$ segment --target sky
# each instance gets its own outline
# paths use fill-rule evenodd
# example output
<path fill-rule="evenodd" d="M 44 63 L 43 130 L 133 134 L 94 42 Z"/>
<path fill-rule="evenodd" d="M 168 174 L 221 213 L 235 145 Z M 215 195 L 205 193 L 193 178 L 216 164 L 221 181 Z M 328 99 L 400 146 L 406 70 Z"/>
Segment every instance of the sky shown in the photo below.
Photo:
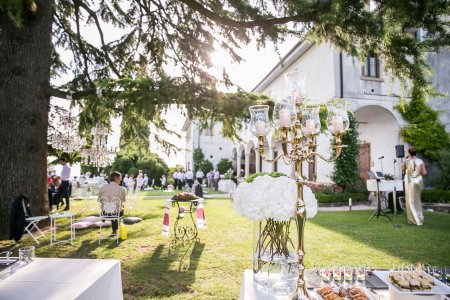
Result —
<path fill-rule="evenodd" d="M 280 56 L 282 57 L 299 41 L 293 38 L 287 40 L 283 44 L 278 45 L 280 54 L 276 53 L 274 46 L 271 44 L 264 48 L 258 50 L 254 43 L 242 47 L 238 52 L 245 60 L 239 64 L 231 62 L 227 54 L 221 51 L 217 51 L 211 55 L 213 61 L 216 68 L 220 70 L 225 68 L 232 82 L 238 85 L 246 91 L 251 91 L 275 65 L 279 62 Z M 163 150 L 156 144 L 151 142 L 150 149 L 154 152 L 161 156 L 169 166 L 174 166 L 179 163 L 184 166 L 185 158 L 184 150 L 176 154 L 166 155 Z M 181 130 L 185 119 L 179 110 L 170 110 L 167 115 L 168 125 L 171 130 L 184 134 Z M 165 134 L 162 134 L 163 137 L 170 140 L 181 147 L 185 147 L 184 138 L 179 138 Z"/>
<path fill-rule="evenodd" d="M 256 43 L 251 43 L 247 45 L 243 45 L 241 49 L 234 50 L 245 60 L 240 63 L 232 63 L 227 54 L 221 51 L 217 51 L 211 54 L 217 74 L 222 74 L 222 69 L 226 69 L 231 81 L 247 91 L 251 91 L 262 79 L 278 62 L 298 41 L 294 38 L 289 38 L 284 43 L 277 45 L 279 52 L 278 54 L 273 44 L 268 43 L 266 47 L 257 49 Z M 164 153 L 164 149 L 150 139 L 150 146 L 151 150 L 161 156 L 169 166 L 174 166 L 178 164 L 184 165 L 184 151 L 168 156 Z M 168 128 L 183 135 L 181 129 L 185 119 L 180 110 L 173 109 L 167 112 Z M 116 147 L 119 143 L 120 137 L 120 120 L 112 120 L 112 124 L 113 132 L 108 142 L 108 146 Z M 181 148 L 185 148 L 184 137 L 179 138 L 163 133 L 158 133 L 164 138 L 175 144 Z M 52 103 L 66 107 L 70 104 L 66 99 L 53 99 Z M 57 85 L 61 84 L 70 79 L 62 77 L 52 82 Z M 90 36 L 95 40 L 95 31 L 89 32 L 89 29 L 84 29 L 88 31 L 82 34 Z M 113 30 L 109 34 L 114 35 Z M 71 57 L 68 53 L 66 57 Z"/>

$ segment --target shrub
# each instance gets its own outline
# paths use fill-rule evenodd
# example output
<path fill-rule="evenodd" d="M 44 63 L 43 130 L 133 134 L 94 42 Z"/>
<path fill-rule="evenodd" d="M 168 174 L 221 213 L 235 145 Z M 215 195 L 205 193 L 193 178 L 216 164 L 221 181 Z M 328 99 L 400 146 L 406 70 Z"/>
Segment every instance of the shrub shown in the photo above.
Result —
<path fill-rule="evenodd" d="M 277 178 L 275 177 L 287 176 L 286 174 L 279 172 L 273 172 L 269 173 L 265 172 L 258 172 L 253 174 L 248 177 L 247 176 L 246 182 L 250 183 L 253 182 L 256 177 L 261 176 L 268 175 L 272 177 Z"/>
<path fill-rule="evenodd" d="M 349 198 L 353 199 L 352 200 L 352 203 L 359 202 L 367 201 L 368 199 L 368 193 L 341 193 L 339 194 L 316 194 L 315 196 L 319 203 L 348 203 Z"/>
<path fill-rule="evenodd" d="M 232 162 L 230 160 L 226 159 L 221 159 L 217 165 L 217 168 L 220 174 L 223 174 L 227 173 L 230 168 L 232 168 Z"/>
<path fill-rule="evenodd" d="M 422 202 L 435 203 L 450 203 L 450 190 L 440 190 L 434 189 L 432 190 L 423 190 L 421 196 L 421 198 Z"/>

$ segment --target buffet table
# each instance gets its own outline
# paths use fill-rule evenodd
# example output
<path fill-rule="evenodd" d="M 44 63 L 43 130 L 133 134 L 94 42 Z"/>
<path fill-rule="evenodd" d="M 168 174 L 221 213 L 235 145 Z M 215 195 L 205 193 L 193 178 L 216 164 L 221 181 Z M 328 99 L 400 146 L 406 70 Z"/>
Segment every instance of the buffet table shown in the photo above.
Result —
<path fill-rule="evenodd" d="M 287 297 L 277 297 L 264 292 L 254 288 L 253 283 L 253 271 L 250 269 L 245 270 L 243 280 L 241 287 L 239 299 L 242 300 L 287 300 Z M 389 289 L 376 289 L 375 291 L 378 295 L 373 295 L 373 299 L 381 299 L 386 300 L 390 299 L 389 296 Z M 311 295 L 317 299 L 322 299 L 316 295 L 311 289 Z M 409 300 L 416 299 L 420 299 L 415 297 L 410 297 L 408 298 L 402 298 L 404 299 Z M 434 297 L 429 296 L 425 296 L 426 299 L 434 299 Z M 308 273 L 305 273 L 305 278 L 308 283 Z M 444 295 L 441 299 L 447 299 Z"/>
<path fill-rule="evenodd" d="M 218 182 L 218 190 L 227 193 L 232 193 L 236 188 L 236 184 L 231 180 L 223 180 L 223 179 Z"/>
<path fill-rule="evenodd" d="M 120 267 L 120 261 L 116 260 L 80 259 L 38 258 L 34 258 L 33 262 L 17 269 L 14 274 L 0 281 L 0 299 L 18 299 L 22 300 L 33 299 L 98 299 L 119 300 L 123 299 L 122 290 L 122 283 Z"/>

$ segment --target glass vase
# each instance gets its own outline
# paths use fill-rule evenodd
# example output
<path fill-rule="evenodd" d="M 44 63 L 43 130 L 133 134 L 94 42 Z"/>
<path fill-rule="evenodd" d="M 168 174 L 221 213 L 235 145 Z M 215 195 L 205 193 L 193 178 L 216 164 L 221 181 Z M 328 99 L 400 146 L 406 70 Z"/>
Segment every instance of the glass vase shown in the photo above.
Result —
<path fill-rule="evenodd" d="M 276 221 L 272 219 L 266 219 L 260 222 L 255 222 L 254 227 L 254 236 L 253 275 L 254 286 L 258 289 L 274 295 L 281 296 L 289 295 L 296 290 L 297 281 L 299 276 L 298 269 L 298 256 L 295 249 L 298 241 L 298 233 L 297 218 L 294 217 L 287 221 Z"/>

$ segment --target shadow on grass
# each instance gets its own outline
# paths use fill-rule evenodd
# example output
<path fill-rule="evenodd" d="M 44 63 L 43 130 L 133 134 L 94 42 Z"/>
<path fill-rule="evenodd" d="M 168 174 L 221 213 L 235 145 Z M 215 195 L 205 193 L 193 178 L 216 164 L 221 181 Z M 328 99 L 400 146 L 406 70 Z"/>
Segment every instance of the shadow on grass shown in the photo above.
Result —
<path fill-rule="evenodd" d="M 152 297 L 169 296 L 194 292 L 190 286 L 195 282 L 195 275 L 199 260 L 205 247 L 205 243 L 193 242 L 174 248 L 169 248 L 169 244 L 159 244 L 151 256 L 145 257 L 136 265 L 129 270 L 131 275 L 128 282 L 132 282 L 123 293 L 138 297 L 143 295 Z"/>
<path fill-rule="evenodd" d="M 428 212 L 424 212 L 425 221 L 423 226 L 416 226 L 407 224 L 406 214 L 398 215 L 394 221 L 402 227 L 396 229 L 391 222 L 385 217 L 374 218 L 370 221 L 367 219 L 372 215 L 372 211 L 354 211 L 352 212 L 321 212 L 313 219 L 306 221 L 319 226 L 326 230 L 330 230 L 348 236 L 351 240 L 362 243 L 370 247 L 409 262 L 421 261 L 437 265 L 450 265 L 450 257 L 448 254 L 450 250 L 450 214 Z M 388 216 L 393 218 L 393 214 Z M 322 232 L 325 236 L 326 231 Z"/>

